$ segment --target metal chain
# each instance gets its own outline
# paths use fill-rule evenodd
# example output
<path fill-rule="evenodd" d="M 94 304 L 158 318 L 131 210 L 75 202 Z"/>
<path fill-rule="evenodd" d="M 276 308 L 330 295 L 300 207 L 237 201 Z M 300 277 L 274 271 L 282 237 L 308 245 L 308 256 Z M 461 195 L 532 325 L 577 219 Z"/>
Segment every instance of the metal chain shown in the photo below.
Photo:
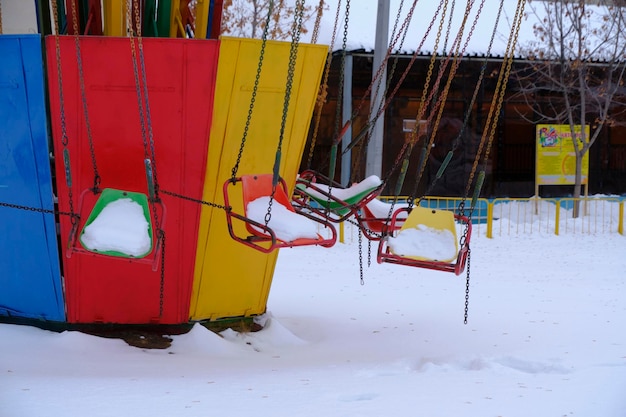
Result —
<path fill-rule="evenodd" d="M 135 12 L 135 21 L 137 28 L 137 38 L 139 53 L 139 57 L 141 68 L 141 73 L 143 85 L 143 94 L 145 105 L 145 112 L 149 143 L 150 155 L 147 155 L 148 153 L 146 141 L 144 135 L 143 140 L 145 158 L 151 160 L 154 189 L 156 202 L 159 200 L 159 189 L 157 164 L 155 150 L 155 145 L 151 120 L 150 104 L 148 92 L 148 85 L 147 81 L 145 60 L 141 28 L 141 23 L 139 11 L 139 4 L 136 5 L 138 6 L 134 8 Z"/>
<path fill-rule="evenodd" d="M 497 125 L 501 110 L 507 85 L 506 79 L 508 81 L 512 67 L 515 45 L 516 45 L 522 21 L 524 17 L 524 11 L 526 0 L 519 0 L 517 12 L 514 21 L 515 27 L 513 40 L 509 42 L 508 49 L 508 58 L 506 61 L 506 65 L 505 72 L 502 78 L 503 79 L 502 88 L 498 98 L 498 102 L 494 119 L 494 124 L 491 130 L 483 162 L 487 163 L 495 134 L 495 129 Z"/>
<path fill-rule="evenodd" d="M 82 59 L 82 55 L 79 36 L 79 32 L 78 19 L 76 7 L 76 1 L 71 1 L 72 6 L 71 9 L 75 43 L 77 64 L 78 68 L 79 82 L 83 112 L 87 135 L 94 177 L 93 192 L 95 193 L 99 192 L 100 188 L 101 178 L 97 167 L 96 156 L 90 123 L 86 92 Z"/>
<path fill-rule="evenodd" d="M 275 193 L 279 180 L 280 164 L 281 160 L 282 144 L 284 138 L 293 84 L 293 81 L 301 32 L 305 2 L 305 0 L 296 1 L 296 11 L 294 17 L 294 24 L 291 43 L 287 75 L 287 81 L 282 113 L 278 144 L 276 152 L 275 164 L 273 170 L 272 193 L 271 193 L 267 212 L 265 216 L 265 225 L 267 226 L 271 218 L 271 211 Z"/>
<path fill-rule="evenodd" d="M 280 132 L 278 147 L 278 152 L 280 152 L 282 147 L 282 142 L 284 138 L 287 118 L 291 96 L 295 69 L 303 19 L 303 15 L 305 0 L 301 0 L 301 2 L 296 2 L 296 17 L 294 23 L 294 32 L 290 50 L 287 78 L 287 82 L 282 114 Z"/>
<path fill-rule="evenodd" d="M 162 317 L 163 310 L 164 288 L 165 264 L 165 232 L 162 230 L 160 230 L 162 250 L 161 259 L 161 271 L 160 294 L 160 317 Z M 193 202 L 225 210 L 229 210 L 226 206 L 217 204 L 186 196 L 176 193 L 165 190 L 161 190 L 161 193 L 174 197 Z"/>
<path fill-rule="evenodd" d="M 335 116 L 335 123 L 333 137 L 337 137 L 340 131 L 341 121 L 342 107 L 340 104 L 343 100 L 344 85 L 345 79 L 345 59 L 347 46 L 347 42 L 349 22 L 350 0 L 347 0 L 344 19 L 344 24 L 342 44 L 342 49 L 339 76 L 339 80 L 337 90 L 337 102 Z M 334 180 L 333 176 L 334 167 L 330 166 L 329 179 Z M 337 143 L 336 139 L 333 142 L 333 147 L 336 149 Z M 331 164 L 336 164 L 336 161 L 331 161 Z M 329 185 L 329 195 L 330 193 L 330 183 Z"/>
<path fill-rule="evenodd" d="M 69 216 L 73 218 L 77 218 L 79 217 L 76 213 L 54 210 L 46 209 L 34 207 L 15 204 L 9 203 L 0 202 L 0 206 L 34 212 L 48 214 L 54 214 L 65 215 Z"/>
<path fill-rule="evenodd" d="M 385 100 L 381 100 L 375 115 L 371 117 L 372 110 L 370 110 L 370 118 L 363 131 L 366 137 L 365 141 L 363 145 L 363 149 L 367 149 L 372 133 L 374 127 L 386 108 L 387 94 L 399 60 L 397 56 L 393 61 L 392 66 L 387 75 L 385 84 L 384 93 Z M 401 0 L 398 9 L 392 31 L 392 37 L 393 41 L 388 48 L 386 57 L 383 60 L 383 65 L 387 66 L 387 62 L 394 47 L 400 37 L 401 40 L 398 49 L 400 49 L 404 43 L 408 31 L 405 30 L 407 22 L 411 19 L 417 0 L 414 0 L 413 6 L 409 11 L 399 31 L 398 26 L 404 2 L 404 0 Z M 356 182 L 357 174 L 360 170 L 361 158 L 356 158 L 351 170 L 351 182 Z M 373 97 L 377 97 L 380 92 L 382 82 L 378 82 L 376 90 Z"/>
<path fill-rule="evenodd" d="M 408 142 L 407 152 L 404 157 L 407 161 L 418 138 L 417 133 L 419 129 L 419 122 L 423 117 L 435 94 L 439 90 L 439 86 L 452 54 L 448 54 L 445 64 L 440 66 L 433 88 L 429 92 L 430 83 L 435 64 L 439 45 L 447 10 L 448 0 L 446 0 L 443 8 L 443 12 L 439 23 L 438 30 L 431 58 L 429 65 L 417 115 L 415 119 L 416 121 L 415 125 L 411 132 Z M 415 183 L 419 183 L 426 164 L 422 164 Z M 426 160 L 435 136 L 431 134 L 431 142 L 427 147 L 427 153 L 423 160 Z M 441 94 L 433 107 L 434 109 L 445 98 Z M 428 126 L 432 120 L 435 111 L 431 111 L 426 124 Z M 446 37 L 449 37 L 449 25 L 446 32 Z M 462 30 L 459 30 L 459 37 L 462 33 Z M 457 37 L 452 49 L 456 44 Z M 410 202 L 412 205 L 412 198 Z"/>
<path fill-rule="evenodd" d="M 307 169 L 311 168 L 313 156 L 319 130 L 323 106 L 326 102 L 328 83 L 332 60 L 332 52 L 334 47 L 341 6 L 341 0 L 338 0 L 333 29 L 333 32 L 326 61 L 322 84 L 321 83 L 317 99 L 313 133 L 312 132 L 312 137 L 307 160 Z"/>
<path fill-rule="evenodd" d="M 432 124 L 429 143 L 426 147 L 426 151 L 420 169 L 414 188 L 415 192 L 411 194 L 412 199 L 410 204 L 413 204 L 414 194 L 416 194 L 417 187 L 423 175 L 430 152 L 434 144 L 435 138 L 444 110 L 444 105 L 453 80 L 460 64 L 460 57 L 463 56 L 475 29 L 479 17 L 482 10 L 482 3 L 475 17 L 472 25 L 463 45 L 462 49 L 460 49 L 460 42 L 469 14 L 474 3 L 474 0 L 469 1 L 465 10 L 464 18 L 459 30 L 458 34 L 453 43 L 452 47 L 445 64 L 441 66 L 439 74 L 428 100 L 432 100 L 432 94 L 437 90 L 452 55 L 454 54 L 453 63 L 450 69 L 447 81 L 439 98 L 433 106 L 432 110 L 427 119 L 427 126 L 430 126 L 434 115 L 436 114 L 435 122 Z M 432 181 L 426 192 L 422 195 L 427 195 L 434 187 L 439 178 L 437 175 Z M 421 196 L 417 202 L 418 206 L 421 200 Z"/>
<path fill-rule="evenodd" d="M 385 102 L 376 115 L 372 120 L 375 122 L 388 107 L 406 78 L 420 53 L 425 42 L 433 27 L 437 17 L 441 10 L 444 0 L 441 0 L 439 5 L 429 24 L 423 37 L 420 43 L 414 52 L 407 66 L 401 75 L 392 92 L 388 94 Z M 351 150 L 365 135 L 368 129 L 364 128 L 346 148 L 343 152 L 344 154 Z M 401 161 L 403 152 L 406 148 L 407 143 L 404 145 L 393 166 L 385 177 L 388 178 L 398 167 Z M 415 0 L 412 7 L 408 13 L 406 22 L 413 13 L 416 5 L 417 0 Z M 353 113 L 353 118 L 358 117 L 358 110 Z M 404 42 L 404 37 L 408 31 L 404 31 L 402 43 Z M 365 100 L 366 95 L 364 95 L 361 100 Z M 400 28 L 400 33 L 402 33 L 404 29 Z"/>
<path fill-rule="evenodd" d="M 499 115 L 504 98 L 507 83 L 502 81 L 508 79 L 513 61 L 514 47 L 517 41 L 520 28 L 523 17 L 523 11 L 525 7 L 526 0 L 519 0 L 511 31 L 505 55 L 505 60 L 503 63 L 504 71 L 501 71 L 496 86 L 496 92 L 500 89 L 497 99 L 496 111 L 490 129 L 485 129 L 490 131 L 487 148 L 484 159 L 485 164 L 488 161 L 489 153 L 495 132 L 495 128 L 497 124 Z M 470 275 L 470 264 L 471 252 L 468 246 L 465 299 L 465 303 L 464 324 L 467 324 L 469 303 Z M 477 164 L 475 160 L 472 168 L 471 177 L 472 180 L 476 170 Z M 467 227 L 464 235 L 465 239 L 467 235 Z M 478 153 L 476 159 L 477 161 L 481 153 Z M 469 183 L 465 193 L 468 194 Z M 483 140 L 480 141 L 482 146 Z M 491 110 L 489 115 L 491 117 Z"/>
<path fill-rule="evenodd" d="M 357 227 L 359 230 L 364 232 L 364 234 L 368 240 L 378 240 L 382 237 L 382 233 L 376 232 L 370 229 L 364 222 L 360 223 L 357 221 L 348 218 L 343 221 L 349 223 Z"/>
<path fill-rule="evenodd" d="M 432 56 L 430 60 L 418 110 L 418 114 L 415 119 L 417 123 L 422 117 L 425 111 L 428 91 L 436 58 L 438 47 L 443 29 L 448 4 L 448 0 L 442 0 L 439 5 L 429 27 L 429 32 L 432 27 L 436 18 L 443 8 L 443 10 L 437 32 Z M 416 141 L 417 132 L 419 128 L 419 122 L 415 126 L 412 130 L 408 140 L 406 140 L 397 156 L 393 166 L 386 179 L 399 167 L 402 160 L 408 162 L 412 149 Z M 387 219 L 390 219 L 395 208 L 395 204 L 397 200 L 397 194 L 389 208 Z M 437 86 L 437 83 L 428 97 L 428 102 L 431 99 Z M 408 202 L 412 205 L 412 199 Z M 440 71 L 440 76 L 443 76 Z"/>
<path fill-rule="evenodd" d="M 367 97 L 371 92 L 375 84 L 381 76 L 387 64 L 389 58 L 395 46 L 400 38 L 406 33 L 407 27 L 409 24 L 416 4 L 418 0 L 414 0 L 414 3 L 402 24 L 400 29 L 393 39 L 388 48 L 386 54 L 368 86 L 361 99 L 355 111 L 353 111 L 353 119 L 359 115 Z M 430 31 L 430 26 L 420 45 L 419 50 L 424 42 Z M 401 8 L 399 8 L 396 17 L 396 21 L 398 20 L 401 13 Z"/>
<path fill-rule="evenodd" d="M 177 198 L 200 204 L 205 205 L 212 207 L 227 210 L 229 209 L 226 206 L 198 199 L 180 194 L 162 189 L 161 188 L 161 193 L 164 194 Z"/>
<path fill-rule="evenodd" d="M 391 99 L 397 92 L 404 81 L 417 58 L 426 39 L 433 27 L 437 17 L 441 10 L 444 0 L 441 0 L 439 5 L 429 24 L 425 34 L 410 60 L 408 65 L 398 81 L 390 96 L 388 97 L 386 105 L 390 103 Z M 409 144 L 409 141 L 405 141 L 391 168 L 385 176 L 385 178 L 389 178 L 400 166 L 405 152 Z"/>
<path fill-rule="evenodd" d="M 55 45 L 56 59 L 57 79 L 59 94 L 60 124 L 61 122 L 61 141 L 63 148 L 63 155 L 65 176 L 68 193 L 69 206 L 72 226 L 75 226 L 81 216 L 75 214 L 74 207 L 70 154 L 68 146 L 69 142 L 67 131 L 65 112 L 62 74 L 61 59 L 61 52 L 59 32 L 58 10 L 56 1 L 52 1 L 53 17 L 55 32 Z"/>
<path fill-rule="evenodd" d="M 415 127 L 412 129 L 410 139 L 404 143 L 408 145 L 403 159 L 407 163 L 413 148 L 417 140 L 417 133 L 419 129 L 419 122 L 432 101 L 435 93 L 439 90 L 439 86 L 452 57 L 453 64 L 448 75 L 447 81 L 442 92 L 432 107 L 432 109 L 426 121 L 426 126 L 431 126 L 433 118 L 436 114 L 435 123 L 432 124 L 429 143 L 425 147 L 425 152 L 422 161 L 426 161 L 433 145 L 434 141 L 443 112 L 444 108 L 443 104 L 447 97 L 453 79 L 460 63 L 459 57 L 463 55 L 470 40 L 479 17 L 482 7 L 478 11 L 464 44 L 460 51 L 460 43 L 467 20 L 475 0 L 470 0 L 466 7 L 462 23 L 456 37 L 444 63 L 439 67 L 438 74 L 431 90 L 426 99 L 424 99 L 429 80 L 429 76 L 427 75 L 426 85 L 422 95 L 422 99 L 416 120 Z M 425 170 L 426 163 L 422 162 L 419 168 L 419 172 L 412 192 L 408 200 L 410 210 L 415 203 L 415 195 L 422 176 Z M 445 8 L 440 22 L 438 36 L 440 34 L 445 17 Z M 396 200 L 394 198 L 387 217 L 391 218 Z M 431 58 L 429 69 L 430 76 L 432 75 L 433 63 L 432 57 L 435 57 L 436 51 Z M 436 177 L 431 183 L 429 189 L 432 189 L 439 177 Z M 446 40 L 449 35 L 450 26 L 448 26 L 446 34 Z M 437 49 L 438 41 L 435 42 L 435 52 Z M 420 199 L 416 202 L 419 206 Z"/>
<path fill-rule="evenodd" d="M 454 153 L 460 144 L 463 135 L 469 123 L 470 116 L 484 78 L 488 60 L 497 29 L 503 6 L 504 0 L 501 0 L 499 8 L 494 25 L 494 27 L 481 69 L 479 76 L 466 112 L 463 124 L 454 142 L 450 152 Z M 468 223 L 464 229 L 460 242 L 461 249 L 465 246 L 466 241 L 472 214 L 474 208 L 472 206 L 470 210 Z M 458 208 L 458 212 L 461 216 L 465 216 L 465 201 L 468 195 L 468 191 L 467 187 Z M 478 15 L 481 15 L 485 0 L 482 0 L 478 9 L 476 18 L 470 30 L 470 37 L 474 30 L 477 22 Z M 433 180 L 428 188 L 423 195 L 429 195 L 438 179 L 436 176 Z M 412 194 L 416 194 L 417 190 L 417 183 Z M 468 281 L 467 296 L 469 295 L 469 283 Z M 467 299 L 466 301 L 466 315 L 467 313 Z M 469 282 L 469 274 L 467 279 Z"/>
<path fill-rule="evenodd" d="M 141 20 L 139 12 L 140 6 L 137 0 L 126 0 L 126 24 L 131 47 L 132 60 L 142 137 L 144 152 L 144 159 L 150 161 L 152 170 L 152 179 L 154 187 L 154 195 L 150 199 L 151 212 L 154 219 L 154 223 L 157 236 L 157 245 L 161 244 L 160 271 L 159 308 L 159 317 L 163 318 L 166 256 L 166 235 L 161 225 L 156 203 L 160 201 L 154 142 L 151 120 L 149 102 L 147 80 L 141 29 Z M 135 44 L 132 25 L 133 9 L 137 46 L 139 53 L 139 64 Z M 141 65 L 141 80 L 139 76 L 139 65 Z"/>
<path fill-rule="evenodd" d="M 453 153 L 457 150 L 461 143 L 463 134 L 468 126 L 473 107 L 477 99 L 484 76 L 492 47 L 503 6 L 504 0 L 501 0 L 499 8 L 494 25 L 494 29 L 492 33 L 488 47 L 485 54 L 485 58 L 481 67 L 480 73 L 471 98 L 467 108 L 462 126 L 454 141 L 450 152 Z M 481 13 L 484 6 L 485 0 L 482 0 L 479 6 L 476 17 L 470 30 L 469 36 L 470 38 L 473 32 L 474 32 L 478 17 Z M 464 216 L 463 209 L 468 193 L 467 188 L 459 206 L 459 213 Z M 436 182 L 439 178 L 435 177 L 423 195 L 429 195 L 433 188 Z M 418 184 L 416 184 L 412 195 L 416 194 Z"/>
<path fill-rule="evenodd" d="M 423 89 L 417 116 L 415 121 L 419 121 L 425 112 L 425 109 L 428 104 L 426 99 L 429 91 L 430 83 L 437 55 L 437 52 L 444 24 L 448 4 L 448 0 L 445 0 L 443 8 L 443 12 L 440 20 L 431 58 L 429 64 Z M 411 133 L 409 142 L 414 142 L 418 126 L 416 124 Z M 431 98 L 435 88 L 428 97 Z"/>
<path fill-rule="evenodd" d="M 132 10 L 134 7 L 134 0 L 132 1 L 127 1 L 126 6 L 126 24 L 128 28 L 128 32 L 130 43 L 135 86 L 141 130 L 142 139 L 144 148 L 144 158 L 150 158 L 148 151 L 148 147 L 146 123 L 146 118 L 144 115 L 144 100 L 148 102 L 142 94 L 141 82 L 139 74 L 138 62 L 132 26 Z"/>
<path fill-rule="evenodd" d="M 467 324 L 468 320 L 469 303 L 470 281 L 470 265 L 471 251 L 468 246 L 466 269 L 466 282 L 465 295 L 464 318 L 464 324 Z"/>
<path fill-rule="evenodd" d="M 364 280 L 363 263 L 362 242 L 363 233 L 359 227 L 358 242 L 358 250 L 359 262 L 360 280 L 360 284 L 364 286 Z"/>
<path fill-rule="evenodd" d="M 342 104 L 343 96 L 345 76 L 345 59 L 347 47 L 347 42 L 349 22 L 350 0 L 346 0 L 346 6 L 344 20 L 344 26 L 342 44 L 342 51 L 340 65 L 340 72 L 337 92 L 334 133 L 333 134 L 334 139 L 331 148 L 330 155 L 331 153 L 328 177 L 329 178 L 328 189 L 328 196 L 327 203 L 325 206 L 325 215 L 327 219 L 330 215 L 330 213 L 332 190 L 332 181 L 334 181 L 336 165 L 337 163 L 336 154 L 341 123 Z"/>
<path fill-rule="evenodd" d="M 269 28 L 274 4 L 274 0 L 269 0 L 268 13 L 266 17 L 265 25 L 262 37 L 261 49 L 252 93 L 249 108 L 247 114 L 246 121 L 239 150 L 235 164 L 232 169 L 231 174 L 231 181 L 235 180 L 245 145 L 246 140 L 249 130 L 252 115 L 256 99 L 263 62 Z"/>
<path fill-rule="evenodd" d="M 448 44 L 449 36 L 454 15 L 454 11 L 456 2 L 455 0 L 452 0 L 449 18 L 448 19 L 448 29 L 447 29 L 443 47 L 443 53 L 446 54 L 447 44 Z"/>
<path fill-rule="evenodd" d="M 161 230 L 161 226 L 159 217 L 155 202 L 160 202 L 154 142 L 150 111 L 146 71 L 141 30 L 141 22 L 139 12 L 140 7 L 136 0 L 132 0 L 132 5 L 127 2 L 127 25 L 130 29 L 129 34 L 136 90 L 142 134 L 142 139 L 144 150 L 144 159 L 150 161 L 152 169 L 152 179 L 154 187 L 154 201 L 151 201 L 152 214 L 155 220 L 155 225 L 157 230 Z M 137 47 L 139 50 L 139 59 L 141 67 L 141 81 L 139 78 L 138 71 L 137 57 L 131 24 L 131 9 L 134 9 L 135 24 L 137 35 Z M 143 92 L 141 87 L 143 82 Z"/>
<path fill-rule="evenodd" d="M 160 282 L 159 305 L 159 317 L 162 318 L 164 309 L 164 296 L 165 274 L 165 254 L 166 246 L 165 231 L 159 228 L 158 232 L 161 243 L 161 257 L 160 261 L 161 265 Z"/>
<path fill-rule="evenodd" d="M 488 142 L 487 149 L 483 161 L 486 163 L 491 145 L 494 135 L 506 88 L 506 82 L 503 83 L 505 73 L 508 78 L 513 60 L 514 48 L 514 43 L 516 43 L 523 16 L 523 12 L 526 0 L 519 0 L 512 26 L 504 58 L 497 82 L 484 130 L 474 162 L 471 169 L 468 184 L 467 182 L 465 193 L 468 195 L 479 163 L 481 154 L 486 142 Z"/>
<path fill-rule="evenodd" d="M 320 26 L 323 13 L 324 1 L 325 0 L 320 0 L 319 5 L 318 3 L 317 10 L 316 19 L 314 24 L 314 28 L 312 34 L 311 42 L 312 44 L 316 44 L 318 39 L 319 31 Z"/>

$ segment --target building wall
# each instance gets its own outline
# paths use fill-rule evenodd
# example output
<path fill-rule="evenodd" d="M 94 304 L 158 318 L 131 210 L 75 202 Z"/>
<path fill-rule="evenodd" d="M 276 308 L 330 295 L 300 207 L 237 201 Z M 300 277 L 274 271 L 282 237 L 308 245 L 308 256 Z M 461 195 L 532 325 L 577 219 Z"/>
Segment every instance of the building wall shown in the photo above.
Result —
<path fill-rule="evenodd" d="M 484 61 L 483 57 L 466 57 L 462 61 L 450 86 L 435 139 L 425 168 L 420 175 L 419 163 L 424 141 L 417 142 L 409 158 L 409 169 L 401 191 L 402 195 L 419 196 L 428 191 L 430 195 L 459 196 L 465 195 L 480 142 L 484 139 L 483 151 L 475 171 L 485 170 L 486 180 L 481 193 L 482 197 L 527 197 L 534 194 L 535 160 L 535 125 L 532 121 L 532 113 L 526 104 L 514 95 L 515 83 L 509 83 L 502 108 L 489 146 L 490 129 L 485 133 L 501 60 L 493 57 L 487 61 L 483 80 L 467 123 L 464 122 Z M 385 111 L 383 178 L 389 180 L 385 194 L 394 194 L 398 175 L 398 156 L 409 134 L 403 132 L 403 122 L 417 117 L 430 58 L 425 55 L 417 58 Z M 604 127 L 597 141 L 590 150 L 590 177 L 589 192 L 593 194 L 626 194 L 626 126 Z M 307 165 L 312 136 L 311 132 L 302 165 L 328 174 L 328 157 L 337 126 L 336 122 L 338 89 L 340 74 L 340 54 L 335 54 L 329 80 L 327 101 L 323 107 L 311 164 Z M 352 139 L 356 138 L 367 125 L 370 110 L 368 90 L 372 74 L 371 54 L 353 52 L 353 112 Z M 352 150 L 352 182 L 360 181 L 365 175 L 365 144 L 368 139 L 363 139 Z M 394 63 L 394 57 L 389 60 L 388 69 L 391 79 L 389 90 L 393 90 L 404 73 L 410 61 L 410 56 L 402 56 Z M 540 196 L 564 196 L 572 194 L 573 186 L 541 187 Z M 434 179 L 447 153 L 453 149 L 453 157 L 440 179 Z M 430 127 L 439 115 L 429 108 L 422 118 L 431 118 Z M 431 79 L 431 87 L 437 78 L 440 61 L 435 65 Z M 340 179 L 341 166 L 338 162 L 335 179 Z M 441 80 L 441 90 L 445 85 L 447 79 L 445 73 Z M 430 103 L 435 103 L 439 96 L 434 96 Z"/>

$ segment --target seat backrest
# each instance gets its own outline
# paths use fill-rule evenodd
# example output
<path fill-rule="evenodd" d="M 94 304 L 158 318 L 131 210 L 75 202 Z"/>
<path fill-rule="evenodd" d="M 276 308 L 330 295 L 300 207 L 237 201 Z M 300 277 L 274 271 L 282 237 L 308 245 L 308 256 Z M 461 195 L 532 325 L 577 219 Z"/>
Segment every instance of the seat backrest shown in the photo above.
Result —
<path fill-rule="evenodd" d="M 456 227 L 454 215 L 453 211 L 443 210 L 437 210 L 420 206 L 416 207 L 413 207 L 409 215 L 402 226 L 401 230 L 418 227 L 417 225 L 422 224 L 438 230 L 450 230 L 456 237 Z"/>
<path fill-rule="evenodd" d="M 454 241 L 456 254 L 459 250 L 459 243 L 457 238 L 455 217 L 452 211 L 435 209 L 417 206 L 412 208 L 412 209 L 401 228 L 399 233 L 402 233 L 402 231 L 415 228 L 419 225 L 423 225 L 435 230 L 442 231 L 446 230 L 453 234 Z M 445 262 L 451 261 L 452 259 L 448 260 L 445 260 Z"/>
<path fill-rule="evenodd" d="M 246 210 L 247 204 L 261 197 L 270 196 L 272 195 L 273 174 L 264 174 L 258 175 L 245 175 L 241 176 L 244 210 Z M 274 193 L 274 200 L 282 205 L 290 211 L 295 212 L 291 204 L 290 198 L 287 195 L 284 181 L 280 179 L 278 184 Z"/>

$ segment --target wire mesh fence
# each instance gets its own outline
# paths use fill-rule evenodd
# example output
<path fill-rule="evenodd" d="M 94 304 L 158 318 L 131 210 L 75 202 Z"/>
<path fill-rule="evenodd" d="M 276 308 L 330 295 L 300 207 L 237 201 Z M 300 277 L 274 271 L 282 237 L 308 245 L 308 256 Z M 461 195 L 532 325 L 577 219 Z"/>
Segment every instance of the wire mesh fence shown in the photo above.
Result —
<path fill-rule="evenodd" d="M 471 215 L 474 237 L 498 238 L 500 236 L 507 236 L 533 234 L 566 235 L 577 234 L 583 235 L 616 234 L 624 235 L 624 206 L 626 197 L 602 196 L 575 198 L 513 198 L 477 199 L 472 208 L 471 201 L 464 201 L 460 198 L 446 197 L 425 197 L 419 201 L 420 206 L 441 210 L 459 211 L 462 206 L 465 215 Z M 340 230 L 340 240 L 358 239 L 358 228 L 352 222 L 343 222 L 337 226 Z M 394 203 L 393 197 L 379 197 L 380 200 L 396 208 L 405 207 L 407 203 L 406 198 L 397 198 Z"/>

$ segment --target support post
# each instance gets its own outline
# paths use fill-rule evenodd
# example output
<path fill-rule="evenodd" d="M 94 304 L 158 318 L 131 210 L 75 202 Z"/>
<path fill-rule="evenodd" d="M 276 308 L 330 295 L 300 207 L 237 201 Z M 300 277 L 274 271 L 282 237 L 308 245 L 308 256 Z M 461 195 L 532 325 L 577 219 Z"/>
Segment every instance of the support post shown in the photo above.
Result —
<path fill-rule="evenodd" d="M 389 13 L 390 5 L 388 0 L 378 0 L 375 46 L 373 64 L 373 77 L 377 73 L 380 66 L 383 62 L 388 48 L 389 26 Z M 373 126 L 367 149 L 366 176 L 375 175 L 382 177 L 383 140 L 384 132 L 384 121 L 385 115 L 383 111 Z M 370 114 L 373 119 L 384 101 L 387 71 L 385 66 L 377 82 L 373 87 L 372 92 L 371 109 Z"/>
<path fill-rule="evenodd" d="M 343 125 L 352 118 L 352 87 L 353 65 L 353 57 L 350 53 L 345 54 L 344 71 L 343 96 L 342 109 L 342 119 Z M 344 152 L 349 145 L 352 139 L 352 127 L 350 126 L 345 133 L 341 143 L 342 154 L 341 159 L 341 183 L 344 187 L 348 187 L 351 175 L 351 163 L 352 159 L 350 150 L 344 153 Z"/>

